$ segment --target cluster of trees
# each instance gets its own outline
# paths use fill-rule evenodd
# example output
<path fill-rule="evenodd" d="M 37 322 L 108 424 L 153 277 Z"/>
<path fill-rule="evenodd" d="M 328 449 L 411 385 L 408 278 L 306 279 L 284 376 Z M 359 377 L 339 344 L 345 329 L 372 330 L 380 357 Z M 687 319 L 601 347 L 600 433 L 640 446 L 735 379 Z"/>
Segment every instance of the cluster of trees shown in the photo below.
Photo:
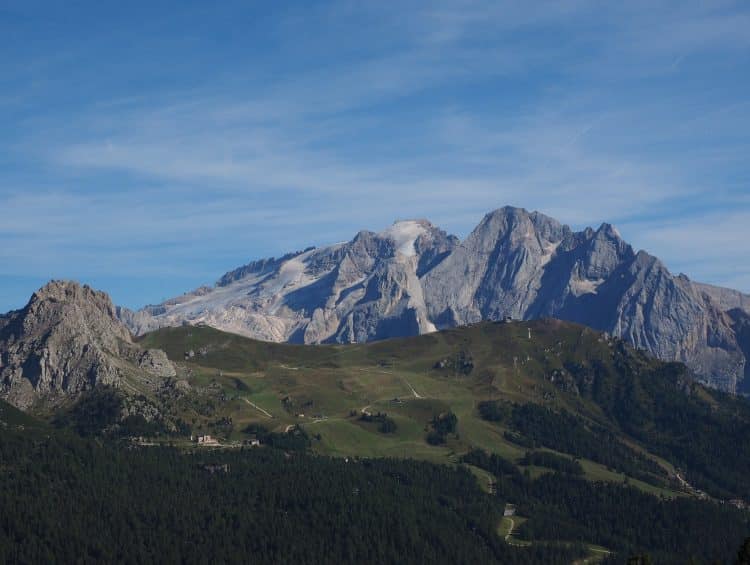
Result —
<path fill-rule="evenodd" d="M 665 472 L 656 462 L 621 442 L 616 434 L 600 426 L 586 421 L 581 417 L 564 410 L 557 412 L 533 403 L 514 406 L 510 426 L 537 444 L 541 445 L 576 456 L 589 459 L 626 474 L 656 485 L 666 485 Z"/>
<path fill-rule="evenodd" d="M 496 497 L 516 505 L 518 514 L 528 518 L 519 529 L 519 537 L 531 540 L 557 539 L 599 544 L 615 552 L 611 562 L 621 562 L 629 555 L 649 554 L 655 563 L 682 564 L 692 562 L 732 562 L 750 527 L 748 514 L 729 506 L 692 498 L 667 499 L 648 494 L 626 485 L 602 482 L 592 482 L 570 474 L 547 473 L 533 479 L 499 456 L 474 450 L 463 459 L 496 475 Z"/>
<path fill-rule="evenodd" d="M 362 421 L 370 423 L 376 423 L 378 424 L 377 428 L 379 432 L 386 434 L 391 434 L 396 432 L 397 428 L 396 422 L 385 413 L 378 412 L 374 414 L 363 412 L 359 418 Z"/>
<path fill-rule="evenodd" d="M 164 447 L 143 448 L 55 433 L 17 434 L 4 432 L 0 437 L 0 509 L 0 562 L 27 563 L 70 562 L 292 563 L 301 564 L 340 563 L 569 563 L 582 555 L 581 549 L 562 544 L 540 544 L 528 549 L 509 546 L 495 533 L 502 514 L 499 501 L 483 492 L 472 474 L 465 468 L 405 460 L 348 461 L 269 449 L 182 452 Z"/>
<path fill-rule="evenodd" d="M 123 405 L 122 398 L 114 389 L 103 387 L 84 393 L 70 411 L 59 413 L 54 423 L 60 427 L 69 427 L 75 430 L 78 434 L 86 436 L 97 434 L 108 427 L 118 423 L 120 419 Z"/>
<path fill-rule="evenodd" d="M 490 454 L 480 449 L 473 449 L 462 457 L 462 461 L 488 471 L 498 478 L 502 478 L 507 476 L 512 477 L 516 477 L 520 474 L 517 466 L 510 461 L 494 453 Z"/>
<path fill-rule="evenodd" d="M 457 430 L 458 419 L 456 415 L 450 411 L 438 415 L 433 418 L 430 423 L 431 428 L 426 438 L 427 442 L 432 445 L 440 445 L 446 443 L 448 434 L 455 434 Z"/>
<path fill-rule="evenodd" d="M 558 411 L 531 403 L 517 405 L 501 401 L 486 401 L 479 404 L 479 415 L 489 420 L 504 423 L 517 432 L 511 436 L 511 440 L 528 448 L 545 447 L 595 461 L 634 477 L 656 485 L 665 485 L 667 481 L 662 468 L 652 460 L 621 442 L 615 434 L 600 426 L 586 421 L 581 417 L 564 410 Z"/>
<path fill-rule="evenodd" d="M 478 411 L 482 419 L 494 422 L 503 422 L 509 420 L 512 414 L 512 409 L 513 405 L 509 402 L 488 400 L 479 402 L 478 407 Z"/>

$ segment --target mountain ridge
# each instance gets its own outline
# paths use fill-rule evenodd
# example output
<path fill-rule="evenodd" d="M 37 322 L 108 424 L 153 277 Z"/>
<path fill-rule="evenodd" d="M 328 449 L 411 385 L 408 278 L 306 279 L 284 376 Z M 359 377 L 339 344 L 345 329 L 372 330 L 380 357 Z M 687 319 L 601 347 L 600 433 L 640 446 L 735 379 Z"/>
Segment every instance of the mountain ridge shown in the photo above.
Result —
<path fill-rule="evenodd" d="M 542 213 L 508 206 L 488 213 L 463 241 L 424 220 L 403 220 L 380 232 L 360 231 L 351 241 L 251 262 L 224 274 L 213 287 L 201 287 L 180 297 L 134 311 L 119 307 L 117 315 L 137 336 L 160 327 L 201 322 L 223 330 L 270 341 L 300 343 L 348 343 L 419 334 L 485 319 L 554 317 L 577 322 L 617 335 L 665 360 L 683 361 L 705 382 L 727 391 L 745 392 L 748 368 L 744 328 L 750 313 L 750 297 L 734 290 L 693 282 L 684 275 L 673 275 L 657 257 L 633 249 L 610 223 L 577 231 Z"/>

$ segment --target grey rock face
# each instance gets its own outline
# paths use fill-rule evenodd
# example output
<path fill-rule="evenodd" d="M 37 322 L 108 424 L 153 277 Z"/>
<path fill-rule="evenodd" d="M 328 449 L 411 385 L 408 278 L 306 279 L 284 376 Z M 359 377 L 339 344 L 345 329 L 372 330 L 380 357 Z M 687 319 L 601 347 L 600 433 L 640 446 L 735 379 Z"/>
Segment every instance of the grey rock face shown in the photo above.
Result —
<path fill-rule="evenodd" d="M 742 312 L 750 318 L 750 297 L 739 292 L 693 282 L 683 275 L 673 276 L 659 260 L 642 251 L 636 253 L 610 224 L 575 232 L 546 215 L 506 206 L 487 215 L 463 242 L 422 220 L 401 222 L 380 233 L 361 232 L 348 243 L 289 254 L 281 258 L 256 261 L 224 275 L 213 288 L 204 287 L 170 301 L 135 312 L 121 310 L 117 313 L 136 335 L 163 326 L 203 322 L 218 328 L 264 340 L 306 343 L 355 342 L 422 333 L 488 319 L 553 317 L 585 324 L 625 338 L 661 358 L 686 362 L 705 382 L 729 391 L 743 390 L 750 340 L 739 328 L 746 328 Z"/>
<path fill-rule="evenodd" d="M 739 346 L 746 360 L 750 360 L 750 313 L 740 308 L 733 308 L 728 313 L 733 322 L 732 326 Z M 750 362 L 746 362 L 744 369 L 744 378 L 737 386 L 737 392 L 747 395 L 750 394 Z"/>
<path fill-rule="evenodd" d="M 698 283 L 694 283 L 696 287 L 702 292 L 708 295 L 714 302 L 718 303 L 719 307 L 724 311 L 729 311 L 735 309 L 739 309 L 750 314 L 750 295 L 744 294 L 738 291 L 706 284 Z"/>
<path fill-rule="evenodd" d="M 210 291 L 203 289 L 136 312 L 120 308 L 118 316 L 137 335 L 159 327 L 201 322 L 222 329 L 265 340 L 302 343 L 353 342 L 434 331 L 435 327 L 429 319 L 420 277 L 440 263 L 458 244 L 458 240 L 423 220 L 398 222 L 381 233 L 362 231 L 348 242 L 319 249 L 311 248 L 275 259 L 254 262 L 224 275 Z"/>
<path fill-rule="evenodd" d="M 522 318 L 533 305 L 541 287 L 541 280 L 547 266 L 563 240 L 570 235 L 570 229 L 539 213 L 529 214 L 520 209 L 508 208 L 488 214 L 466 239 L 444 260 L 424 276 L 424 292 L 429 298 L 429 313 L 439 327 L 447 327 L 507 316 Z"/>
<path fill-rule="evenodd" d="M 0 320 L 0 395 L 20 408 L 27 408 L 39 400 L 55 402 L 101 384 L 119 386 L 123 378 L 140 373 L 156 376 L 174 376 L 174 368 L 161 351 L 144 351 L 133 342 L 129 331 L 117 318 L 114 306 L 106 294 L 72 282 L 52 281 L 34 294 L 25 308 L 8 314 Z"/>

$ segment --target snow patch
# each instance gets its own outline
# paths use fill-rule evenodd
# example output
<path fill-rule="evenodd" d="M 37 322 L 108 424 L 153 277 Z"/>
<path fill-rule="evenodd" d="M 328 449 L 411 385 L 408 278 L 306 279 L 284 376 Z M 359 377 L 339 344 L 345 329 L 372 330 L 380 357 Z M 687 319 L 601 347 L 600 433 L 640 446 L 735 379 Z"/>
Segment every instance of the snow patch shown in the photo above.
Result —
<path fill-rule="evenodd" d="M 554 243 L 550 242 L 543 246 L 543 253 L 540 259 L 540 265 L 544 266 L 550 262 L 561 242 L 561 241 Z"/>
<path fill-rule="evenodd" d="M 181 315 L 187 318 L 205 321 L 212 316 L 223 315 L 222 324 L 218 327 L 231 327 L 235 333 L 247 334 L 247 331 L 239 332 L 231 325 L 234 319 L 246 319 L 248 315 L 245 310 L 253 310 L 262 304 L 272 317 L 282 303 L 285 294 L 312 283 L 319 279 L 324 273 L 317 277 L 310 276 L 306 271 L 306 265 L 311 255 L 318 250 L 313 249 L 296 256 L 284 262 L 275 273 L 270 276 L 266 274 L 250 275 L 222 287 L 214 287 L 211 291 L 193 296 L 188 300 L 177 305 L 167 308 L 167 317 Z"/>
<path fill-rule="evenodd" d="M 599 286 L 603 283 L 605 279 L 599 279 L 593 280 L 576 278 L 572 278 L 570 285 L 572 293 L 576 296 L 580 296 L 586 294 L 596 294 Z"/>
<path fill-rule="evenodd" d="M 294 257 L 283 263 L 280 268 L 273 285 L 274 290 L 270 290 L 274 295 L 288 286 L 312 282 L 312 278 L 305 276 L 305 271 L 306 267 L 305 260 L 316 250 L 311 250 Z"/>
<path fill-rule="evenodd" d="M 417 238 L 421 235 L 428 232 L 422 222 L 414 220 L 397 221 L 390 227 L 378 234 L 381 237 L 390 239 L 396 247 L 397 253 L 408 257 L 416 255 L 414 244 Z"/>

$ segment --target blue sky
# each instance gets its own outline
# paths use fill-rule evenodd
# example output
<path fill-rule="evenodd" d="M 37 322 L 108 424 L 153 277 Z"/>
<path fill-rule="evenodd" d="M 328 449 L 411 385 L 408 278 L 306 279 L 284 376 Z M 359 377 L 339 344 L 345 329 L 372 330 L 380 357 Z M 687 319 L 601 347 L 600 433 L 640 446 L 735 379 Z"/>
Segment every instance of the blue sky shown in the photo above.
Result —
<path fill-rule="evenodd" d="M 34 290 L 49 278 L 74 278 L 110 292 L 117 303 L 136 307 L 185 292 L 255 258 L 348 239 L 360 229 L 380 230 L 399 218 L 424 217 L 463 238 L 487 211 L 508 204 L 540 210 L 576 227 L 613 222 L 628 241 L 661 257 L 674 273 L 750 291 L 750 2 L 585 2 L 183 2 L 1 2 L 0 10 L 0 312 L 22 306 Z"/>

